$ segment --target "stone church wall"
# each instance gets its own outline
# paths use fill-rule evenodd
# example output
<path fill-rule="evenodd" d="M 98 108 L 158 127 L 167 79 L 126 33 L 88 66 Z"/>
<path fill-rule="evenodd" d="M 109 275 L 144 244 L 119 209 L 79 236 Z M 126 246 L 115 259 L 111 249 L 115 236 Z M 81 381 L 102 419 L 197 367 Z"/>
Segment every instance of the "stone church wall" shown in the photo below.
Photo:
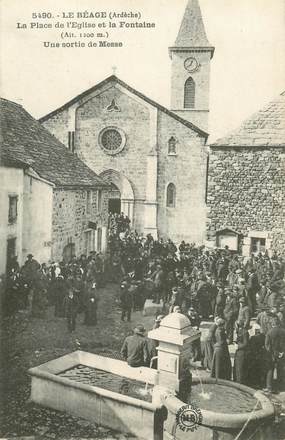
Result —
<path fill-rule="evenodd" d="M 131 183 L 134 191 L 134 195 L 136 199 L 145 199 L 146 154 L 149 148 L 149 112 L 148 108 L 134 99 L 123 93 L 117 87 L 111 87 L 99 95 L 92 98 L 78 108 L 76 112 L 76 150 L 80 158 L 92 169 L 98 174 L 105 170 L 110 169 L 122 171 Z M 122 151 L 114 155 L 110 155 L 105 152 L 100 145 L 99 140 L 99 133 L 105 128 L 111 126 L 115 127 L 123 131 L 126 137 L 126 144 Z M 113 112 L 108 112 L 107 108 L 110 104 L 113 98 L 121 111 Z"/>
<path fill-rule="evenodd" d="M 206 210 L 205 199 L 206 171 L 206 162 L 207 158 L 205 140 L 196 133 L 164 113 L 159 112 L 158 123 L 158 140 L 159 150 L 158 173 L 158 228 L 160 236 L 170 237 L 177 242 L 183 239 L 192 242 L 201 243 L 205 237 Z M 172 208 L 166 206 L 166 191 L 169 183 L 174 183 L 176 190 L 176 206 Z M 176 140 L 176 155 L 168 155 L 168 141 L 173 136 Z"/>
<path fill-rule="evenodd" d="M 205 237 L 206 212 L 205 203 L 206 168 L 206 152 L 205 139 L 192 130 L 162 111 L 155 108 L 138 97 L 126 91 L 116 84 L 111 83 L 89 96 L 78 100 L 69 113 L 65 110 L 53 116 L 42 124 L 63 142 L 67 141 L 72 118 L 74 122 L 75 138 L 75 153 L 93 170 L 98 174 L 112 169 L 125 176 L 130 183 L 133 191 L 134 201 L 134 215 L 133 228 L 140 232 L 144 232 L 145 222 L 145 208 L 148 154 L 155 147 L 156 141 L 158 148 L 158 164 L 157 187 L 158 218 L 157 223 L 159 236 L 170 237 L 176 241 L 184 239 L 200 243 L 204 241 Z M 113 127 L 122 131 L 125 136 L 125 147 L 115 155 L 108 154 L 100 144 L 99 136 L 103 129 L 109 127 Z M 175 209 L 166 207 L 166 187 L 171 182 L 175 184 L 177 197 Z M 168 154 L 168 141 L 173 136 L 177 141 L 177 152 L 176 156 Z M 115 102 L 117 110 L 108 111 L 111 102 Z"/>
<path fill-rule="evenodd" d="M 207 198 L 208 212 L 207 232 L 209 240 L 215 241 L 215 232 L 226 227 L 230 228 L 246 236 L 251 235 L 251 231 L 269 232 L 268 236 L 272 249 L 284 250 L 285 244 L 285 217 L 284 213 L 285 199 L 284 183 L 285 163 L 285 151 L 281 148 L 247 148 L 212 147 L 210 157 Z"/>
<path fill-rule="evenodd" d="M 96 190 L 89 190 L 89 197 L 87 201 L 87 189 L 77 189 L 73 190 L 67 189 L 54 189 L 53 194 L 52 238 L 52 258 L 56 261 L 62 261 L 64 247 L 71 243 L 75 243 L 75 251 L 76 257 L 86 253 L 85 231 L 89 230 L 88 225 L 89 221 L 97 223 L 97 228 L 107 227 L 108 209 L 108 191 L 102 189 L 102 207 L 100 212 L 98 212 L 98 195 Z M 97 231 L 91 230 L 95 236 Z"/>
<path fill-rule="evenodd" d="M 92 169 L 98 174 L 106 170 L 111 169 L 122 173 L 129 181 L 132 187 L 134 193 L 135 203 L 135 209 L 134 228 L 142 230 L 143 226 L 144 210 L 143 201 L 145 197 L 146 154 L 150 148 L 149 131 L 149 121 L 150 117 L 148 108 L 137 100 L 132 98 L 115 87 L 112 87 L 91 99 L 77 109 L 76 116 L 76 150 L 80 158 Z M 122 151 L 114 155 L 107 154 L 102 148 L 99 142 L 99 134 L 104 128 L 112 126 L 122 130 L 125 135 L 126 141 L 125 146 Z M 114 98 L 120 110 L 117 112 L 108 112 L 106 109 Z"/>

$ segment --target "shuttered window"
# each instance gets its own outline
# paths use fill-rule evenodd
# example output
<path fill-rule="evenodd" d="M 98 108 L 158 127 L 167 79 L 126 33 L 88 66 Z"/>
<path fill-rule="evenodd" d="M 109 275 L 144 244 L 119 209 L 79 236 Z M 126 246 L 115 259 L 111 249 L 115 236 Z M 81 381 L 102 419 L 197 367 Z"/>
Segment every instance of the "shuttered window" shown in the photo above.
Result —
<path fill-rule="evenodd" d="M 176 199 L 176 189 L 174 184 L 172 183 L 170 183 L 167 188 L 167 193 L 166 197 L 167 199 L 166 201 L 167 207 L 175 207 Z"/>
<path fill-rule="evenodd" d="M 194 108 L 195 106 L 195 83 L 191 76 L 186 80 L 184 88 L 184 108 Z"/>

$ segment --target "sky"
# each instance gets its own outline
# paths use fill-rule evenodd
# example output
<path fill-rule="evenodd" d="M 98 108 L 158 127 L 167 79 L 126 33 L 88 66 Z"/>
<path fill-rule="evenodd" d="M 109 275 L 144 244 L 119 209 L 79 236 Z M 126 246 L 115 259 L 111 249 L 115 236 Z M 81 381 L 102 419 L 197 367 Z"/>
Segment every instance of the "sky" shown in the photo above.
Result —
<path fill-rule="evenodd" d="M 9 0 L 0 0 L 0 26 L 1 96 L 21 104 L 36 118 L 43 116 L 112 74 L 112 67 L 116 65 L 116 75 L 131 86 L 166 107 L 170 105 L 170 89 L 171 61 L 168 54 L 168 47 L 174 43 L 186 5 L 188 0 Z M 285 0 L 199 0 L 208 39 L 216 49 L 211 65 L 210 108 L 210 141 L 217 139 L 240 125 L 243 120 L 259 109 L 285 89 Z M 115 48 L 56 48 L 44 47 L 43 42 L 66 42 L 80 40 L 71 38 L 60 39 L 61 29 L 30 29 L 32 13 L 40 14 L 49 11 L 56 18 L 52 21 L 41 18 L 33 20 L 41 25 L 63 20 L 62 13 L 72 12 L 95 11 L 119 12 L 128 11 L 141 12 L 141 21 L 154 22 L 156 26 L 150 29 L 117 29 L 109 31 L 110 40 L 124 42 L 123 47 Z M 76 32 L 86 33 L 98 32 L 98 29 L 84 29 Z M 17 29 L 17 23 L 27 23 L 27 29 Z M 92 38 L 82 38 L 86 45 Z"/>

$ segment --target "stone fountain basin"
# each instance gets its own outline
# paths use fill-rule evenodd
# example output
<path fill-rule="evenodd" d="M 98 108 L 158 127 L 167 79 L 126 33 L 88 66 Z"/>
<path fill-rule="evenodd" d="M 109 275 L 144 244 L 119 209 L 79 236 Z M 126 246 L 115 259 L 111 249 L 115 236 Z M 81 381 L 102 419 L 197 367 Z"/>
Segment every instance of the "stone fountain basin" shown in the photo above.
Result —
<path fill-rule="evenodd" d="M 125 362 L 81 351 L 77 351 L 28 370 L 31 377 L 31 400 L 36 403 L 50 408 L 66 412 L 72 415 L 83 418 L 101 425 L 121 432 L 130 433 L 140 438 L 149 440 L 153 438 L 161 438 L 163 427 L 163 409 L 160 402 L 154 404 L 95 386 L 80 383 L 58 375 L 61 373 L 80 365 L 106 371 L 118 375 L 155 386 L 158 382 L 158 374 L 156 370 L 144 367 L 138 368 L 129 367 Z"/>
<path fill-rule="evenodd" d="M 161 401 L 166 407 L 168 411 L 167 419 L 163 428 L 167 434 L 166 439 L 189 440 L 233 440 L 237 438 L 240 440 L 268 440 L 273 438 L 272 425 L 275 415 L 275 410 L 273 405 L 269 399 L 261 392 L 240 384 L 233 382 L 219 379 L 217 386 L 215 379 L 211 378 L 202 379 L 202 384 L 212 384 L 216 389 L 213 393 L 212 399 L 219 391 L 219 384 L 230 388 L 234 388 L 239 391 L 253 396 L 259 403 L 260 409 L 251 412 L 233 413 L 224 413 L 203 409 L 203 406 L 200 407 L 202 415 L 202 423 L 193 431 L 184 432 L 177 426 L 175 421 L 176 415 L 181 407 L 186 404 L 180 400 L 169 390 L 156 387 L 156 391 L 160 394 Z M 194 376 L 192 382 L 193 385 L 198 385 L 200 381 L 199 378 Z"/>

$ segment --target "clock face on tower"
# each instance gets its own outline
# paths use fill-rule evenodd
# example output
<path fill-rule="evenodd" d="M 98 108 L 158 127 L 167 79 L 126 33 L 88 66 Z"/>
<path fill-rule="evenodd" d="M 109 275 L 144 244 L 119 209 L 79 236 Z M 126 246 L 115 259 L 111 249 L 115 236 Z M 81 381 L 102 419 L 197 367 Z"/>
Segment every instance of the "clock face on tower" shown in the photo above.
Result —
<path fill-rule="evenodd" d="M 193 73 L 191 72 L 195 72 L 199 67 L 200 66 L 197 60 L 193 57 L 190 57 L 186 59 L 184 63 L 184 66 L 187 71 Z"/>

